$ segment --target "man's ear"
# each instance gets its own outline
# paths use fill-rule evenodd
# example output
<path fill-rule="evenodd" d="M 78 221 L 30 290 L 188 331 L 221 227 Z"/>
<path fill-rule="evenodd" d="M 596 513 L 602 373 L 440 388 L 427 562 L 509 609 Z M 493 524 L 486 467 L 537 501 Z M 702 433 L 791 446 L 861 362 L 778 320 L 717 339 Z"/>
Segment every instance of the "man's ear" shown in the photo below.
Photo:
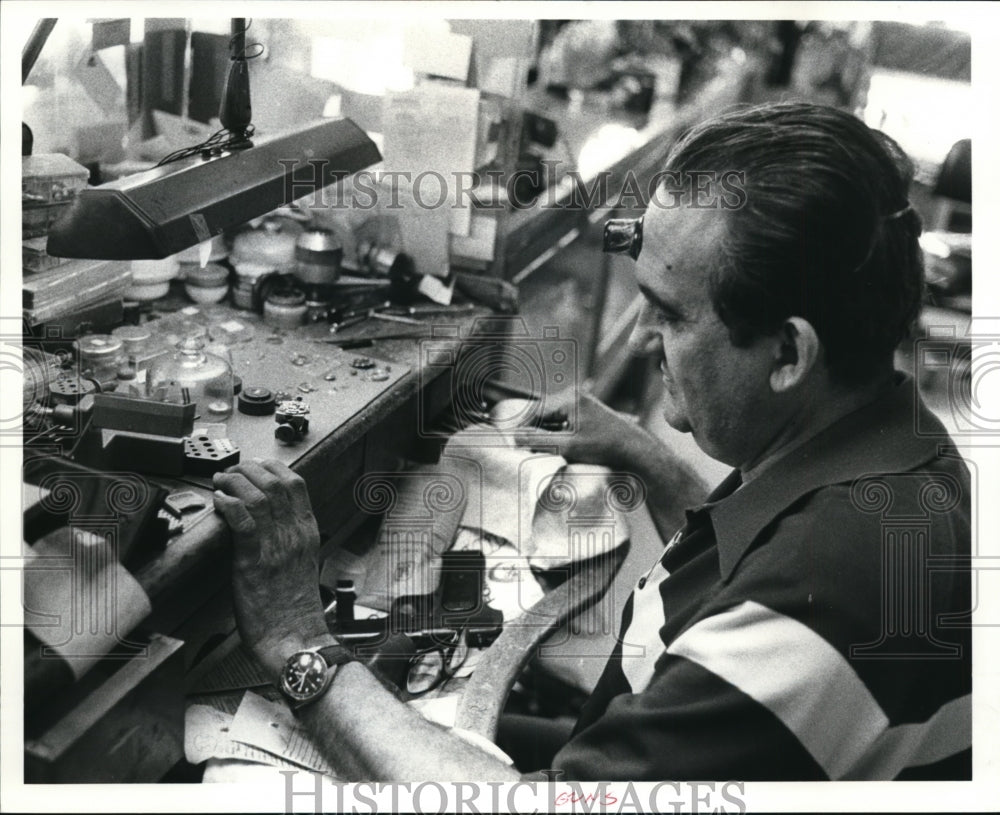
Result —
<path fill-rule="evenodd" d="M 789 317 L 782 325 L 776 338 L 775 360 L 770 377 L 770 383 L 774 392 L 779 393 L 788 391 L 802 383 L 813 369 L 821 355 L 821 344 L 814 328 L 807 320 L 799 317 Z"/>

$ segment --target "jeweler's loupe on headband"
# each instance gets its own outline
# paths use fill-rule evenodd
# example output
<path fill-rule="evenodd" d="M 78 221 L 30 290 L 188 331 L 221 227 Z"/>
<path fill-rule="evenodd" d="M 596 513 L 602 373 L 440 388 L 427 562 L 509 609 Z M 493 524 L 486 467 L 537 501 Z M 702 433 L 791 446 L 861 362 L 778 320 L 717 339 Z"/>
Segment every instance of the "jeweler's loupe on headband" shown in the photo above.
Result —
<path fill-rule="evenodd" d="M 605 225 L 603 237 L 603 252 L 611 254 L 627 254 L 637 261 L 642 247 L 643 227 L 643 217 L 631 219 L 609 219 Z"/>

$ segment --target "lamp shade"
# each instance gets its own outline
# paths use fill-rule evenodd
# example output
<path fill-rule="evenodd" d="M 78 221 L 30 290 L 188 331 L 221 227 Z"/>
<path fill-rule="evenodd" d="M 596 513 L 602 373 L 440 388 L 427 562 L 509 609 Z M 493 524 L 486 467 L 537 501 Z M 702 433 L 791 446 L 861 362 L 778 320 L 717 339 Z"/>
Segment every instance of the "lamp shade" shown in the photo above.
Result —
<path fill-rule="evenodd" d="M 47 253 L 59 257 L 125 260 L 163 258 L 201 242 L 342 179 L 381 160 L 379 150 L 365 132 L 349 119 L 323 120 L 292 132 L 257 141 L 254 146 L 213 156 L 188 158 L 81 191 L 67 210 L 52 227 L 48 238 Z"/>

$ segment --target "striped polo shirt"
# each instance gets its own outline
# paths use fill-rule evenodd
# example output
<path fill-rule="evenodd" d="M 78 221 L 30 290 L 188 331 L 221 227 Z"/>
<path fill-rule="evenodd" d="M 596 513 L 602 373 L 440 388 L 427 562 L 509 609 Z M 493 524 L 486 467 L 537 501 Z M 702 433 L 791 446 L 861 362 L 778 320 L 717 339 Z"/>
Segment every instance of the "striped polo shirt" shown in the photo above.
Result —
<path fill-rule="evenodd" d="M 741 486 L 738 471 L 731 474 L 703 505 L 687 512 L 687 524 L 627 600 L 618 642 L 568 744 L 556 756 L 552 766 L 567 779 L 827 780 L 971 779 L 970 484 L 968 470 L 942 427 L 915 396 L 912 379 L 900 379 L 888 395 L 845 417 Z"/>

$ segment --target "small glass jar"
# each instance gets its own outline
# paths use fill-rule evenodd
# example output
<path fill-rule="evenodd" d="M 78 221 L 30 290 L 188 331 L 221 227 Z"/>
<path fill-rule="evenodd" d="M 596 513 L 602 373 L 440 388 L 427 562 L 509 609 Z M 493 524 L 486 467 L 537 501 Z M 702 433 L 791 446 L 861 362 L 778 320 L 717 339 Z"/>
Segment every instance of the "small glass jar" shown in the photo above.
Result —
<path fill-rule="evenodd" d="M 145 355 L 151 342 L 152 335 L 150 329 L 141 325 L 125 325 L 112 330 L 112 336 L 116 337 L 122 341 L 125 355 L 140 358 Z"/>
<path fill-rule="evenodd" d="M 103 384 L 107 384 L 116 380 L 118 370 L 125 359 L 123 348 L 123 342 L 120 338 L 110 335 L 89 335 L 79 339 L 77 343 L 81 376 L 92 378 Z"/>
<path fill-rule="evenodd" d="M 196 338 L 189 338 L 180 342 L 175 353 L 154 361 L 147 372 L 146 387 L 146 397 L 160 401 L 178 403 L 194 402 L 196 406 L 196 418 L 206 422 L 226 421 L 233 411 L 234 385 L 232 367 L 228 361 L 204 350 L 205 342 Z"/>
<path fill-rule="evenodd" d="M 267 297 L 264 303 L 264 319 L 268 324 L 279 328 L 292 329 L 300 326 L 305 322 L 308 310 L 305 293 L 300 290 L 292 288 L 274 289 Z"/>

